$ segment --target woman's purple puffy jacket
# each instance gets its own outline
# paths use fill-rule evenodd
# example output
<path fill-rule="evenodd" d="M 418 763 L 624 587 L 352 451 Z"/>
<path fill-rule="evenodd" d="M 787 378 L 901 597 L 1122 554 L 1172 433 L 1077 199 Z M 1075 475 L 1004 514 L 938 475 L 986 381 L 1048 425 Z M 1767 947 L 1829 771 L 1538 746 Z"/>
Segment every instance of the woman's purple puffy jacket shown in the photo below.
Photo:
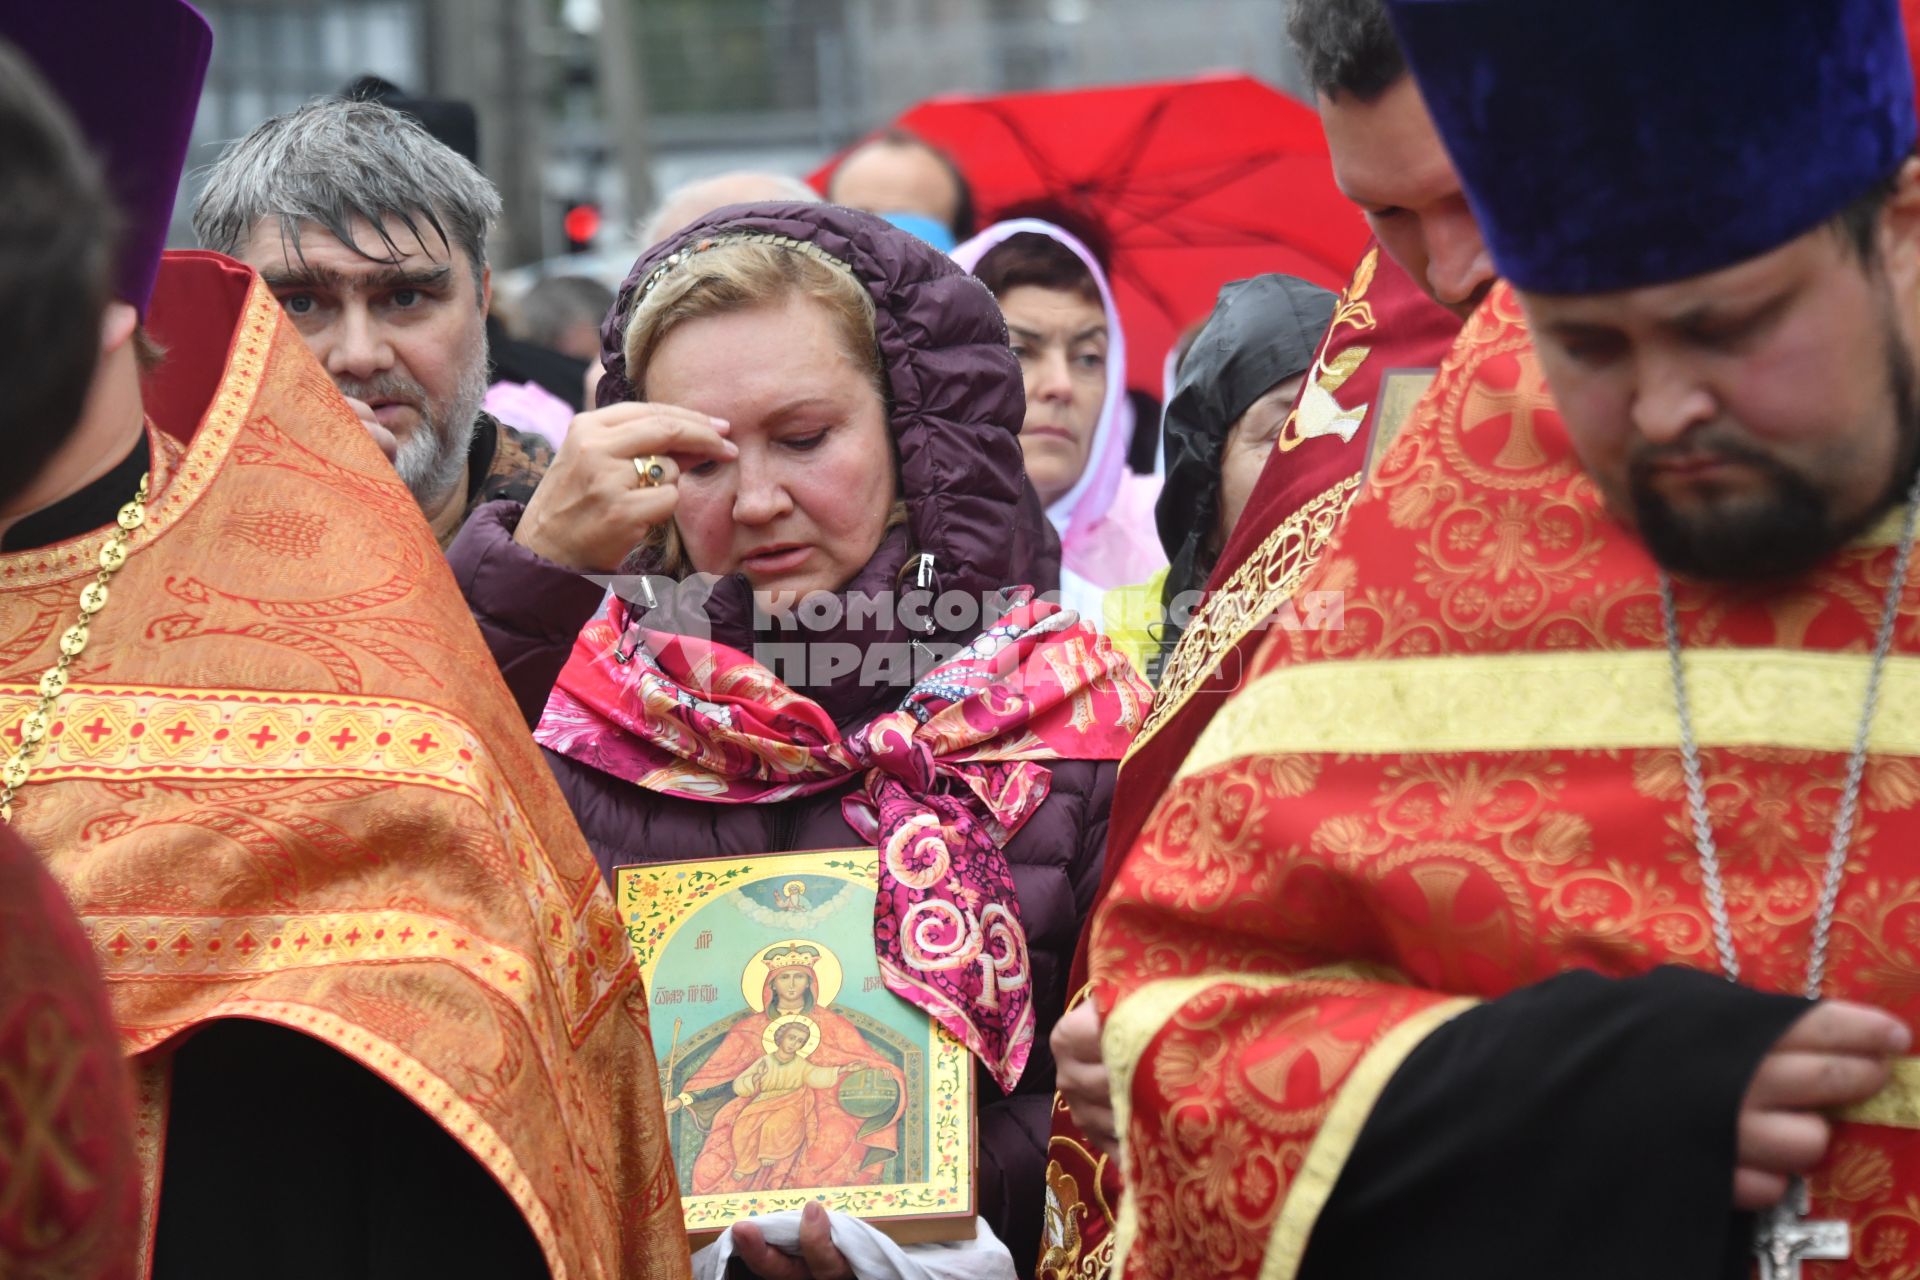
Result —
<path fill-rule="evenodd" d="M 921 553 L 932 555 L 937 589 L 969 592 L 974 597 L 1020 582 L 1046 592 L 1059 586 L 1059 544 L 1024 474 L 1017 434 L 1024 415 L 1023 386 L 996 303 L 983 287 L 934 250 L 876 218 L 831 206 L 763 205 L 717 210 L 674 241 L 684 244 L 721 229 L 764 232 L 810 242 L 851 267 L 873 295 L 909 523 L 893 531 L 846 591 L 878 592 L 893 587 Z M 1049 799 L 1006 848 L 1031 949 L 1039 1027 L 1036 1049 L 1014 1096 L 1003 1096 L 981 1071 L 980 1211 L 1011 1249 L 1024 1274 L 1038 1255 L 1054 1067 L 1045 1039 L 1064 1007 L 1071 957 L 1100 879 L 1116 762 L 1054 762 Z M 623 863 L 856 845 L 861 842 L 839 813 L 843 790 L 767 806 L 709 804 L 657 795 L 550 752 L 546 756 L 604 870 Z M 531 724 L 536 721 L 580 628 L 602 603 L 603 588 L 534 555 L 511 540 L 521 507 L 499 502 L 477 512 L 450 550 L 450 561 L 490 647 Z M 804 690 L 847 730 L 898 704 L 904 688 L 863 686 L 854 676 Z M 754 642 L 749 590 L 738 577 L 718 582 L 706 615 L 714 639 L 748 651 Z M 602 405 L 629 395 L 619 338 L 638 282 L 668 250 L 663 246 L 638 263 L 607 322 Z M 807 638 L 905 644 L 914 638 L 895 624 Z M 978 626 L 931 637 L 941 643 L 965 642 Z"/>

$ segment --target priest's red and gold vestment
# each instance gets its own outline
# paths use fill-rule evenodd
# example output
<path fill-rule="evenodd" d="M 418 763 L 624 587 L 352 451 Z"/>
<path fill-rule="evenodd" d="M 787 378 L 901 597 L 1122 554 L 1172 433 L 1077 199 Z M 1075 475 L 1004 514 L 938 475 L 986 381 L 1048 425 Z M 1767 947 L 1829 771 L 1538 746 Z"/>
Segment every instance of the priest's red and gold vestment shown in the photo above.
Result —
<path fill-rule="evenodd" d="M 131 1089 L 111 1013 L 84 935 L 57 886 L 13 833 L 0 827 L 0 1276 L 37 1280 L 84 1276 L 98 1280 L 123 1280 L 134 1275 L 140 1180 L 134 1153 Z"/>
<path fill-rule="evenodd" d="M 172 254 L 164 266 L 148 322 L 170 354 L 147 394 L 155 457 L 146 516 L 55 712 L 49 745 L 14 802 L 16 829 L 40 852 L 81 918 L 137 1075 L 137 1126 L 150 1220 L 163 1163 L 168 1057 L 179 1036 L 218 1018 L 262 1019 L 317 1038 L 374 1071 L 442 1124 L 517 1204 L 557 1278 L 683 1276 L 687 1257 L 640 981 L 608 889 L 487 653 L 420 512 L 255 275 L 215 254 Z M 0 557 L 0 737 L 16 741 L 105 533 Z"/>
<path fill-rule="evenodd" d="M 1104 884 L 1109 885 L 1146 820 L 1201 731 L 1241 682 L 1249 657 L 1313 566 L 1361 484 L 1369 462 L 1392 440 L 1460 329 L 1457 319 L 1429 298 L 1375 242 L 1363 253 L 1322 341 L 1300 400 L 1210 575 L 1205 603 L 1181 637 L 1156 694 L 1153 712 L 1125 758 L 1110 820 Z M 1045 1237 L 1038 1269 L 1041 1280 L 1094 1280 L 1111 1262 L 1113 1214 L 1121 1192 L 1119 1171 L 1078 1132 L 1063 1101 L 1056 1097 L 1050 1143 Z M 1085 991 L 1084 940 L 1073 978 L 1073 991 Z"/>
<path fill-rule="evenodd" d="M 1680 741 L 1653 562 L 1632 534 L 1608 515 L 1569 448 L 1510 291 L 1501 287 L 1475 315 L 1410 422 L 1384 455 L 1303 589 L 1345 592 L 1343 629 L 1270 632 L 1238 693 L 1214 716 L 1119 868 L 1088 947 L 1127 1166 L 1116 1246 L 1124 1276 L 1292 1277 L 1374 1102 L 1422 1039 L 1464 1009 L 1573 968 L 1630 976 L 1663 964 L 1717 967 L 1695 848 L 1686 820 Z M 1860 711 L 1897 529 L 1880 529 L 1789 588 L 1758 592 L 1679 584 L 1677 618 L 1743 980 L 1766 991 L 1800 990 L 1832 820 Z M 1875 1003 L 1920 1026 L 1920 582 L 1908 583 L 1881 699 L 1854 844 L 1834 923 L 1826 993 Z M 1820 1277 L 1907 1275 L 1920 1266 L 1920 1062 L 1906 1060 L 1891 1088 L 1849 1115 L 1812 1184 L 1814 1216 L 1852 1223 L 1853 1261 L 1818 1264 Z"/>

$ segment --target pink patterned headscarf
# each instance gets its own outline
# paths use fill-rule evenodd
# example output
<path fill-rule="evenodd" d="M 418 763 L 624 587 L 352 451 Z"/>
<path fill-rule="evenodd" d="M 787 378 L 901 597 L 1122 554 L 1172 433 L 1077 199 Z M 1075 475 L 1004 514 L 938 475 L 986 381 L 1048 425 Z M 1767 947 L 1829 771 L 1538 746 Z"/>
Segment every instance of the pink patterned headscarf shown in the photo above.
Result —
<path fill-rule="evenodd" d="M 1045 801 L 1051 782 L 1045 759 L 1118 759 L 1144 719 L 1152 694 L 1124 658 L 1070 612 L 1021 594 L 1009 614 L 915 684 L 897 708 L 844 735 L 822 707 L 788 687 L 764 666 L 731 647 L 681 635 L 628 629 L 626 607 L 618 600 L 582 631 L 534 736 L 551 749 L 655 792 L 713 803 L 780 803 L 861 777 L 864 785 L 842 801 L 845 819 L 881 853 L 874 942 L 887 988 L 927 1011 L 980 1058 L 1003 1090 L 1014 1088 L 1030 1055 L 1036 1024 L 1027 943 L 1004 846 Z"/>

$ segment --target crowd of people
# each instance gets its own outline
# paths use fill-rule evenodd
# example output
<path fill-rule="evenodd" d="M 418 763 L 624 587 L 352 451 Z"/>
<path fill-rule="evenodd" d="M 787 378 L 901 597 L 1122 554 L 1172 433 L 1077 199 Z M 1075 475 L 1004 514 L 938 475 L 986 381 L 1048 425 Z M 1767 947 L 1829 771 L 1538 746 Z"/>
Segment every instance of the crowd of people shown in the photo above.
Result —
<path fill-rule="evenodd" d="M 1169 360 L 1164 405 L 1131 389 L 1103 231 L 1065 210 L 979 210 L 960 165 L 915 135 L 882 130 L 841 156 L 822 192 L 784 175 L 734 171 L 669 193 L 618 289 L 563 275 L 499 298 L 487 246 L 502 203 L 475 161 L 472 114 L 369 79 L 267 121 L 225 148 L 191 210 L 197 250 L 163 249 L 214 34 L 186 0 L 70 0 L 0 13 L 0 332 L 11 396 L 0 506 L 0 1276 L 1213 1277 L 1905 1275 L 1920 1263 L 1915 829 L 1920 589 L 1907 581 L 1920 510 L 1920 186 L 1914 78 L 1899 0 L 1661 6 L 1636 0 L 1288 0 L 1338 184 L 1374 233 L 1339 294 L 1286 274 L 1227 281 Z M 977 1223 L 961 1242 L 899 1246 L 827 1204 L 746 1221 L 690 1256 L 666 1116 L 644 989 L 608 885 L 617 866 L 860 846 L 880 851 L 873 945 L 888 988 L 948 1030 L 976 1060 Z M 810 1080 L 798 1033 L 749 1044 L 699 1088 L 731 1089 L 735 1067 Z M 760 1170 L 702 1156 L 700 1189 L 761 1191 Z"/>

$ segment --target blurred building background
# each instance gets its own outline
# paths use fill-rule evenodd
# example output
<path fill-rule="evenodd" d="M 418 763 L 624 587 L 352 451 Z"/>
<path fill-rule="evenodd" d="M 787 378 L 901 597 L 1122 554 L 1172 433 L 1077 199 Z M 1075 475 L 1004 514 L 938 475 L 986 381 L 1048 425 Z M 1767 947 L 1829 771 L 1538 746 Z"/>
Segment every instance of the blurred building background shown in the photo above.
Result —
<path fill-rule="evenodd" d="M 599 215 L 591 243 L 617 262 L 631 246 L 631 229 L 658 193 L 691 178 L 744 166 L 804 174 L 833 152 L 925 97 L 1185 77 L 1217 70 L 1243 70 L 1297 93 L 1301 82 L 1284 34 L 1284 5 L 1277 0 L 496 0 L 197 0 L 216 30 L 213 66 L 195 130 L 195 168 L 265 118 L 373 73 L 416 95 L 466 99 L 478 112 L 481 165 L 502 189 L 506 212 L 495 250 L 496 267 L 509 268 L 565 255 L 593 217 L 565 215 L 583 207 Z M 193 243 L 185 213 L 201 182 L 191 173 L 175 220 L 175 244 Z"/>

